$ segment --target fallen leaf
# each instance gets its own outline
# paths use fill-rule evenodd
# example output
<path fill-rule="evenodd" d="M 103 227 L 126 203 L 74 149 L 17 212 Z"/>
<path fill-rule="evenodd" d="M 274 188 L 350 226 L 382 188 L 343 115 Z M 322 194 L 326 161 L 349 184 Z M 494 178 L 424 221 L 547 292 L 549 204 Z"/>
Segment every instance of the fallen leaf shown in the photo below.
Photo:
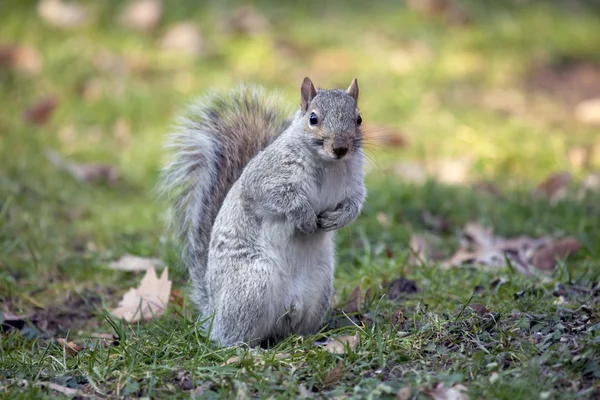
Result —
<path fill-rule="evenodd" d="M 66 2 L 59 0 L 41 0 L 38 5 L 38 14 L 47 24 L 57 27 L 67 29 L 72 29 L 81 27 L 88 23 L 90 18 L 90 14 L 86 7 L 78 3 L 72 2 Z"/>
<path fill-rule="evenodd" d="M 388 228 L 392 225 L 389 217 L 386 213 L 382 212 L 378 212 L 376 215 L 376 218 L 379 223 L 384 227 Z"/>
<path fill-rule="evenodd" d="M 532 274 L 536 267 L 533 260 L 534 256 L 543 248 L 555 242 L 551 236 L 545 236 L 538 238 L 532 238 L 528 236 L 520 236 L 509 238 L 494 235 L 492 228 L 486 228 L 475 222 L 469 222 L 463 229 L 463 238 L 460 248 L 448 259 L 441 262 L 440 266 L 447 268 L 468 264 L 487 267 L 500 268 L 506 267 L 508 263 L 523 274 Z M 553 268 L 556 262 L 541 261 L 545 253 L 540 254 L 536 263 L 546 265 L 551 262 Z M 572 241 L 571 244 L 561 244 L 558 251 L 564 251 L 564 246 L 573 246 Z M 537 267 L 543 270 L 545 267 Z"/>
<path fill-rule="evenodd" d="M 159 22 L 163 12 L 161 0 L 135 0 L 129 2 L 121 14 L 121 23 L 130 28 L 143 31 L 149 30 L 155 27 Z"/>
<path fill-rule="evenodd" d="M 8 311 L 0 311 L 0 326 L 3 328 L 13 328 L 19 330 L 25 326 L 26 320 L 32 317 L 28 315 L 16 315 Z"/>
<path fill-rule="evenodd" d="M 266 32 L 270 27 L 268 19 L 263 15 L 252 5 L 243 5 L 237 7 L 233 10 L 230 18 L 225 21 L 225 30 L 230 33 L 240 35 L 247 35 L 252 36 L 261 34 Z"/>
<path fill-rule="evenodd" d="M 393 300 L 403 297 L 403 294 L 408 293 L 406 294 L 416 293 L 418 290 L 416 283 L 414 280 L 407 279 L 403 277 L 398 278 L 388 285 L 388 297 Z"/>
<path fill-rule="evenodd" d="M 548 198 L 551 203 L 555 203 L 563 199 L 568 193 L 568 187 L 572 180 L 572 175 L 567 171 L 562 171 L 549 176 L 537 186 L 534 191 L 534 195 L 542 196 Z"/>
<path fill-rule="evenodd" d="M 37 125 L 42 125 L 48 122 L 54 111 L 58 105 L 58 101 L 56 97 L 52 96 L 48 96 L 38 101 L 26 109 L 23 113 L 22 117 L 23 121 L 29 123 Z"/>
<path fill-rule="evenodd" d="M 225 361 L 225 362 L 221 364 L 221 366 L 225 366 L 237 363 L 241 360 L 241 356 L 233 356 Z"/>
<path fill-rule="evenodd" d="M 458 384 L 453 386 L 449 388 L 446 388 L 443 383 L 439 383 L 436 387 L 431 390 L 422 390 L 424 394 L 430 397 L 435 400 L 468 400 L 469 398 L 466 393 L 467 389 L 465 386 Z"/>
<path fill-rule="evenodd" d="M 346 345 L 353 350 L 358 346 L 360 339 L 358 331 L 355 335 L 351 336 L 342 336 L 337 338 L 333 338 L 323 347 L 328 351 L 335 354 L 344 354 L 348 351 Z"/>
<path fill-rule="evenodd" d="M 411 265 L 420 266 L 428 263 L 432 261 L 441 260 L 446 257 L 444 253 L 439 250 L 442 240 L 441 238 L 429 233 L 425 232 L 418 234 L 411 234 L 409 245 L 410 252 L 409 257 L 409 262 Z"/>
<path fill-rule="evenodd" d="M 66 395 L 71 396 L 82 395 L 82 392 L 80 390 L 71 388 L 64 386 L 51 382 L 39 382 L 38 385 L 47 387 L 50 389 Z"/>
<path fill-rule="evenodd" d="M 592 150 L 589 145 L 585 147 L 579 147 L 571 148 L 567 153 L 567 157 L 569 161 L 570 166 L 575 169 L 589 168 L 591 163 L 592 154 Z"/>
<path fill-rule="evenodd" d="M 467 183 L 469 179 L 469 173 L 472 169 L 473 161 L 470 157 L 462 157 L 464 158 L 452 159 L 444 159 L 439 161 L 435 172 L 435 176 L 439 182 L 451 185 L 461 185 Z"/>
<path fill-rule="evenodd" d="M 172 291 L 170 296 L 171 300 L 172 301 L 179 306 L 183 306 L 184 298 L 180 291 L 176 289 Z"/>
<path fill-rule="evenodd" d="M 398 163 L 393 166 L 393 172 L 399 177 L 404 180 L 408 182 L 420 184 L 424 183 L 427 179 L 428 175 L 426 168 L 422 165 L 417 163 Z"/>
<path fill-rule="evenodd" d="M 532 257 L 532 264 L 537 268 L 543 271 L 549 271 L 554 268 L 558 260 L 563 259 L 580 250 L 581 246 L 580 242 L 576 238 L 568 237 L 547 245 L 538 250 Z"/>
<path fill-rule="evenodd" d="M 346 313 L 356 313 L 360 312 L 364 300 L 364 296 L 361 289 L 359 284 L 359 286 L 355 287 L 348 298 L 346 305 L 343 309 Z"/>
<path fill-rule="evenodd" d="M 77 355 L 77 354 L 83 350 L 85 348 L 72 341 L 67 342 L 66 339 L 62 338 L 56 338 L 57 342 L 63 347 L 68 355 L 73 356 Z"/>
<path fill-rule="evenodd" d="M 470 306 L 478 315 L 483 316 L 490 313 L 487 307 L 481 304 L 470 304 Z"/>
<path fill-rule="evenodd" d="M 327 387 L 330 387 L 334 385 L 340 381 L 343 376 L 343 365 L 342 361 L 339 361 L 335 367 L 331 370 L 328 373 L 324 381 L 324 385 Z"/>
<path fill-rule="evenodd" d="M 401 389 L 397 392 L 395 396 L 396 400 L 409 400 L 410 398 L 411 392 L 411 388 L 412 387 L 408 386 Z"/>
<path fill-rule="evenodd" d="M 595 98 L 593 99 L 585 100 L 576 105 L 575 112 L 575 116 L 577 120 L 585 124 L 594 125 L 600 125 L 600 98 Z"/>
<path fill-rule="evenodd" d="M 42 59 L 38 51 L 33 47 L 22 45 L 0 45 L 0 68 L 10 68 L 26 72 L 33 75 L 41 73 L 43 63 Z"/>
<path fill-rule="evenodd" d="M 490 182 L 480 181 L 481 182 L 476 182 L 473 186 L 474 189 L 482 193 L 498 198 L 502 198 L 503 194 L 499 188 L 494 184 Z"/>
<path fill-rule="evenodd" d="M 429 228 L 435 231 L 444 233 L 450 231 L 452 228 L 452 223 L 447 217 L 433 215 L 433 214 L 426 210 L 423 210 L 421 214 L 424 222 Z"/>
<path fill-rule="evenodd" d="M 370 125 L 363 127 L 363 140 L 367 147 L 372 142 L 376 143 L 380 146 L 387 148 L 391 147 L 394 148 L 405 148 L 408 143 L 404 133 L 400 130 L 396 128 L 380 124 L 378 125 Z"/>
<path fill-rule="evenodd" d="M 161 259 L 135 256 L 135 255 L 126 254 L 116 261 L 114 261 L 109 264 L 109 268 L 117 270 L 128 271 L 145 271 L 151 268 L 162 268 L 164 264 Z"/>
<path fill-rule="evenodd" d="M 410 238 L 409 247 L 411 251 L 410 258 L 409 262 L 413 265 L 420 264 L 426 264 L 429 259 L 429 255 L 430 251 L 429 246 L 424 236 L 420 234 L 412 234 Z"/>
<path fill-rule="evenodd" d="M 578 193 L 576 197 L 580 200 L 584 198 L 588 192 L 597 192 L 600 188 L 600 172 L 596 172 L 590 174 L 585 177 L 583 183 L 582 187 Z"/>
<path fill-rule="evenodd" d="M 120 172 L 116 167 L 108 164 L 95 163 L 87 164 L 80 164 L 63 159 L 59 154 L 49 149 L 46 153 L 48 158 L 55 168 L 66 171 L 76 179 L 82 182 L 93 182 L 101 180 L 105 180 L 111 185 L 115 185 L 120 178 Z"/>
<path fill-rule="evenodd" d="M 88 347 L 92 348 L 99 347 L 118 346 L 120 343 L 120 339 L 118 335 L 107 333 L 94 333 L 89 336 L 92 338 L 91 343 Z"/>
<path fill-rule="evenodd" d="M 199 29 L 194 22 L 183 22 L 173 25 L 168 29 L 160 40 L 160 44 L 163 49 L 170 52 L 180 53 L 195 56 L 202 54 L 205 49 L 205 41 Z"/>
<path fill-rule="evenodd" d="M 112 311 L 113 315 L 124 319 L 128 322 L 136 322 L 142 320 L 149 320 L 153 318 L 161 316 L 165 311 L 169 301 L 171 286 L 171 282 L 168 278 L 168 266 L 163 271 L 159 280 L 157 277 L 155 269 L 151 266 L 147 271 L 138 288 L 132 288 L 124 295 L 119 307 Z"/>
<path fill-rule="evenodd" d="M 393 311 L 392 318 L 392 323 L 395 325 L 400 325 L 406 321 L 406 318 L 403 313 L 402 310 L 398 309 L 397 309 Z"/>

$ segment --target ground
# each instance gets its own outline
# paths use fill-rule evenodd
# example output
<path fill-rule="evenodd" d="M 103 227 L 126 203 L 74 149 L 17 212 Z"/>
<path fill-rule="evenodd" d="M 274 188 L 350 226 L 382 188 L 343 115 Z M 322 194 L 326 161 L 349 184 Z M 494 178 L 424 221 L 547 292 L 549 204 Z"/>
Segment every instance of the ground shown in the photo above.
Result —
<path fill-rule="evenodd" d="M 563 1 L 508 1 L 350 2 L 304 2 L 292 6 L 263 1 L 231 18 L 237 4 L 174 2 L 164 5 L 159 23 L 141 32 L 119 17 L 126 2 L 79 2 L 89 9 L 89 22 L 75 27 L 33 1 L 10 0 L 0 3 L 0 319 L 2 323 L 0 354 L 0 395 L 4 398 L 54 398 L 60 393 L 40 384 L 51 382 L 86 396 L 169 398 L 290 397 L 423 398 L 438 384 L 465 389 L 471 399 L 600 398 L 600 337 L 598 286 L 600 271 L 600 196 L 594 190 L 583 192 L 585 178 L 600 167 L 597 106 L 585 114 L 581 105 L 600 93 L 600 19 L 595 2 Z M 367 184 L 370 195 L 360 218 L 338 234 L 338 265 L 336 273 L 336 307 L 322 335 L 292 338 L 271 349 L 218 348 L 196 326 L 198 315 L 188 299 L 186 278 L 176 250 L 165 231 L 165 207 L 152 192 L 164 157 L 161 146 L 178 110 L 209 87 L 228 88 L 242 79 L 280 90 L 291 108 L 298 103 L 300 82 L 306 74 L 319 86 L 347 87 L 355 76 L 359 80 L 369 162 Z M 474 265 L 442 269 L 437 261 L 413 262 L 409 245 L 412 235 L 427 234 L 438 242 L 436 251 L 448 258 L 459 246 L 464 225 L 476 221 L 505 237 L 522 235 L 576 238 L 581 248 L 549 271 L 526 275 L 513 267 L 485 269 Z M 125 292 L 139 284 L 142 273 L 111 270 L 107 265 L 125 254 L 159 258 L 168 265 L 173 297 L 166 314 L 149 322 L 129 324 L 109 316 Z M 175 24 L 192 20 L 200 34 L 184 33 L 185 54 L 165 50 L 164 34 Z M 543 178 L 558 171 L 568 171 L 572 181 L 547 195 L 535 196 L 531 192 Z M 358 340 L 336 355 L 319 345 L 329 337 L 358 334 Z M 86 347 L 74 356 L 59 344 L 60 337 Z M 57 168 L 57 159 L 81 163 L 74 169 Z M 351 293 L 364 295 L 364 301 L 352 301 Z M 14 321 L 8 313 L 29 318 Z M 101 333 L 110 340 L 91 339 Z"/>

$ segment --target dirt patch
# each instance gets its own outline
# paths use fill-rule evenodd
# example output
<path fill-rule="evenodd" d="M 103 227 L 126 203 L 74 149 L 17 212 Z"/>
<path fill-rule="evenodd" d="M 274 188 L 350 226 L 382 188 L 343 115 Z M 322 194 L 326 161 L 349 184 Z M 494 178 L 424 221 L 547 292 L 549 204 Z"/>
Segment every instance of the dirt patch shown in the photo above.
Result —
<path fill-rule="evenodd" d="M 38 308 L 27 313 L 25 318 L 14 321 L 3 321 L 2 330 L 17 329 L 27 336 L 36 337 L 40 336 L 47 337 L 64 336 L 69 333 L 72 334 L 79 331 L 91 331 L 97 328 L 102 324 L 103 320 L 99 314 L 102 304 L 101 297 L 95 293 L 85 292 L 80 294 L 74 293 L 69 293 L 62 304 L 58 305 L 50 305 L 46 308 L 42 309 Z"/>
<path fill-rule="evenodd" d="M 600 63 L 598 63 L 570 58 L 564 58 L 554 62 L 534 66 L 526 80 L 526 88 L 531 91 L 551 96 L 566 105 L 572 107 L 584 100 L 588 100 L 597 97 L 600 92 Z"/>
<path fill-rule="evenodd" d="M 99 326 L 102 320 L 97 313 L 102 304 L 100 295 L 85 292 L 81 294 L 72 293 L 68 295 L 63 304 L 58 306 L 51 306 L 45 309 L 39 309 L 35 311 L 32 320 L 40 331 L 53 336 L 57 334 L 65 334 L 68 332 L 76 332 L 80 330 L 89 330 Z"/>

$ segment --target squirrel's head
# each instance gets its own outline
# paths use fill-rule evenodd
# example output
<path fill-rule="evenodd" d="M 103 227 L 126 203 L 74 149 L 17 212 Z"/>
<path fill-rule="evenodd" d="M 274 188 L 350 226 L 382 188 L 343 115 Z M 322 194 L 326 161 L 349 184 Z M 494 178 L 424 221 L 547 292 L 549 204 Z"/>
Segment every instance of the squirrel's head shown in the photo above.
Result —
<path fill-rule="evenodd" d="M 301 87 L 301 118 L 305 125 L 305 131 L 311 147 L 326 160 L 340 160 L 348 157 L 361 149 L 362 143 L 362 119 L 358 107 L 358 97 L 359 91 L 357 79 L 354 79 L 347 90 L 331 89 L 322 89 L 316 90 L 311 80 L 307 76 L 303 81 Z"/>

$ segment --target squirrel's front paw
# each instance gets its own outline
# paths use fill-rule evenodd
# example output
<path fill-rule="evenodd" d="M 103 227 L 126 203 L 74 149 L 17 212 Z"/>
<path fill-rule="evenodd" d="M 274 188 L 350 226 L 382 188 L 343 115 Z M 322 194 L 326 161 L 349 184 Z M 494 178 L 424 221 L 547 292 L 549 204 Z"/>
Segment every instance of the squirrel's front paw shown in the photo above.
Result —
<path fill-rule="evenodd" d="M 317 225 L 318 229 L 321 229 L 326 231 L 330 231 L 338 229 L 343 225 L 341 222 L 339 213 L 335 211 L 325 211 L 318 215 L 317 220 Z"/>

